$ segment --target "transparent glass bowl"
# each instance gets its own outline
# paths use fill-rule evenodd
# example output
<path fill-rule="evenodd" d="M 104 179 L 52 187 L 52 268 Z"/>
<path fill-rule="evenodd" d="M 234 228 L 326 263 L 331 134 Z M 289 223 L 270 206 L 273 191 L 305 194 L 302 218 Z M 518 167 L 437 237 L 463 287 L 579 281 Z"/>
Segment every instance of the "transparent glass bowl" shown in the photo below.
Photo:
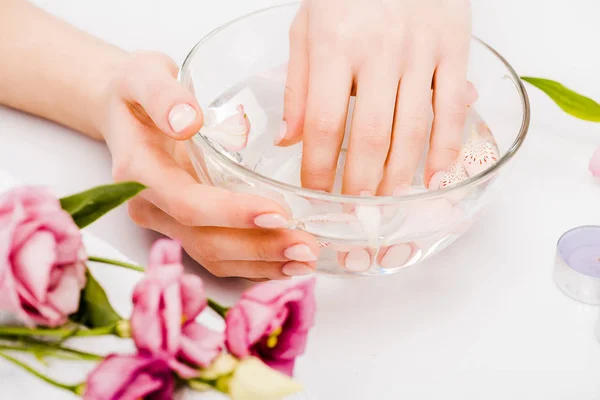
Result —
<path fill-rule="evenodd" d="M 499 156 L 498 161 L 488 169 L 457 184 L 436 190 L 417 189 L 403 196 L 375 197 L 359 197 L 313 191 L 300 187 L 298 178 L 276 179 L 279 167 L 269 167 L 269 161 L 256 164 L 257 152 L 271 150 L 274 158 L 298 158 L 301 150 L 285 148 L 275 150 L 272 142 L 279 129 L 282 114 L 285 67 L 289 56 L 289 29 L 299 4 L 288 4 L 255 12 L 224 25 L 204 37 L 191 51 L 184 62 L 180 75 L 181 82 L 194 93 L 206 113 L 206 125 L 219 116 L 211 114 L 216 100 L 232 88 L 257 76 L 276 81 L 280 88 L 275 109 L 259 118 L 247 109 L 252 126 L 250 143 L 246 149 L 232 153 L 199 132 L 187 144 L 189 155 L 202 182 L 236 191 L 250 192 L 278 201 L 291 210 L 290 228 L 304 230 L 313 234 L 320 242 L 321 248 L 316 271 L 328 274 L 379 275 L 392 273 L 402 268 L 419 263 L 444 249 L 466 231 L 482 209 L 502 186 L 512 160 L 525 138 L 529 123 L 529 103 L 523 84 L 514 70 L 501 55 L 477 38 L 472 39 L 468 73 L 468 78 L 477 89 L 479 96 L 470 113 L 466 130 L 475 126 L 489 127 L 497 144 Z M 344 167 L 342 156 L 338 168 Z"/>

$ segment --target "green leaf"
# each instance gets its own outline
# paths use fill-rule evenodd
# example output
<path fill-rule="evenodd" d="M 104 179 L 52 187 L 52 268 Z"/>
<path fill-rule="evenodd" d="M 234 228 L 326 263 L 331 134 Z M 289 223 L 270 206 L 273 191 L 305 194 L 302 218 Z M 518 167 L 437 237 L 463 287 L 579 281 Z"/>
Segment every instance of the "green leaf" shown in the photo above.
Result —
<path fill-rule="evenodd" d="M 138 182 L 124 182 L 115 184 L 96 187 L 89 190 L 60 199 L 62 208 L 70 214 L 77 225 L 82 228 L 90 224 L 111 210 L 115 208 L 136 195 L 146 187 Z"/>
<path fill-rule="evenodd" d="M 562 109 L 567 113 L 577 118 L 588 121 L 596 122 L 600 122 L 600 104 L 589 98 L 579 94 L 567 88 L 558 82 L 551 80 L 541 78 L 529 77 L 521 77 L 521 79 L 540 89 L 545 93 Z"/>
<path fill-rule="evenodd" d="M 90 328 L 113 327 L 123 319 L 112 307 L 108 299 L 104 290 L 89 271 L 88 269 L 86 273 L 87 282 L 85 287 L 82 291 L 78 311 L 69 317 L 73 321 L 82 324 Z"/>

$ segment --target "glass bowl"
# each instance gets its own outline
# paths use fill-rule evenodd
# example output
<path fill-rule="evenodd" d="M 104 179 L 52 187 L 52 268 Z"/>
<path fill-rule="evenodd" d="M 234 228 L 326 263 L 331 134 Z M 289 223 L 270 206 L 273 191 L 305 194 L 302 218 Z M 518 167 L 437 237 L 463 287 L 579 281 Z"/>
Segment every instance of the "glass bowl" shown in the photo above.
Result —
<path fill-rule="evenodd" d="M 348 274 L 365 276 L 389 274 L 424 261 L 448 246 L 466 231 L 483 208 L 498 192 L 506 178 L 510 164 L 525 138 L 529 123 L 529 104 L 525 89 L 517 74 L 501 55 L 477 38 L 472 38 L 468 75 L 478 92 L 479 98 L 469 109 L 465 133 L 465 148 L 473 144 L 472 138 L 483 138 L 486 146 L 492 146 L 493 162 L 464 174 L 464 158 L 459 158 L 460 179 L 452 179 L 434 190 L 424 189 L 421 175 L 415 177 L 414 186 L 403 195 L 367 197 L 341 195 L 338 188 L 329 194 L 300 187 L 301 144 L 286 148 L 274 147 L 273 140 L 279 132 L 283 112 L 286 66 L 289 54 L 289 29 L 299 4 L 286 4 L 251 13 L 218 28 L 198 42 L 184 61 L 180 74 L 181 83 L 194 93 L 205 113 L 205 125 L 186 145 L 195 169 L 202 182 L 236 191 L 250 192 L 278 201 L 291 211 L 289 228 L 307 231 L 316 237 L 321 247 L 317 268 L 317 272 L 338 275 Z M 213 128 L 231 120 L 239 104 L 243 105 L 243 110 L 251 126 L 247 143 L 235 149 L 215 137 Z M 338 163 L 338 173 L 343 169 L 345 154 L 343 150 Z"/>

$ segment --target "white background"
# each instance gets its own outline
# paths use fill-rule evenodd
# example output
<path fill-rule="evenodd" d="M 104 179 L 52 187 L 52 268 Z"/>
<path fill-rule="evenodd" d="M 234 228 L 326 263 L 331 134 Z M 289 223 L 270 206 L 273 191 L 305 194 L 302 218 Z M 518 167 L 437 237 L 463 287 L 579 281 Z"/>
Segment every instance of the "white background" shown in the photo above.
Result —
<path fill-rule="evenodd" d="M 600 399 L 600 345 L 593 337 L 597 308 L 581 305 L 565 297 L 554 286 L 551 275 L 556 241 L 562 232 L 579 225 L 600 223 L 600 185 L 591 178 L 586 168 L 592 152 L 600 143 L 600 125 L 578 121 L 562 113 L 553 103 L 535 89 L 528 87 L 533 110 L 530 133 L 514 164 L 513 175 L 502 194 L 468 233 L 449 249 L 424 264 L 387 278 L 346 280 L 319 279 L 317 327 L 312 331 L 307 354 L 299 363 L 298 376 L 318 399 L 350 400 L 425 399 Z M 548 1 L 536 0 L 473 0 L 474 33 L 501 52 L 520 74 L 551 78 L 600 101 L 600 3 L 596 0 Z M 40 0 L 36 3 L 99 37 L 130 50 L 143 48 L 164 51 L 180 64 L 188 51 L 206 32 L 231 19 L 261 7 L 282 3 L 274 0 L 195 0 L 161 1 L 139 0 Z M 0 107 L 0 167 L 22 181 L 51 186 L 61 195 L 110 181 L 110 157 L 104 146 L 56 125 Z M 133 226 L 123 209 L 118 209 L 89 229 L 137 262 L 144 262 L 149 245 L 157 236 Z M 203 273 L 212 296 L 232 302 L 246 283 L 239 280 L 217 280 Z M 0 378 L 0 387 L 11 384 Z"/>

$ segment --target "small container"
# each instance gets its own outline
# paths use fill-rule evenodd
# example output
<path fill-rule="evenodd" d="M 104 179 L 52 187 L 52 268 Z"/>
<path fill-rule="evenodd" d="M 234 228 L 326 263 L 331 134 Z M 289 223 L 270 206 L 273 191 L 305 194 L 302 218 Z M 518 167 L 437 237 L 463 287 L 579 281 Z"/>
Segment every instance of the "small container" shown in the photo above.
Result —
<path fill-rule="evenodd" d="M 570 297 L 585 304 L 600 305 L 600 226 L 581 226 L 572 229 L 563 234 L 558 241 L 554 273 L 554 281 L 561 290 Z"/>

